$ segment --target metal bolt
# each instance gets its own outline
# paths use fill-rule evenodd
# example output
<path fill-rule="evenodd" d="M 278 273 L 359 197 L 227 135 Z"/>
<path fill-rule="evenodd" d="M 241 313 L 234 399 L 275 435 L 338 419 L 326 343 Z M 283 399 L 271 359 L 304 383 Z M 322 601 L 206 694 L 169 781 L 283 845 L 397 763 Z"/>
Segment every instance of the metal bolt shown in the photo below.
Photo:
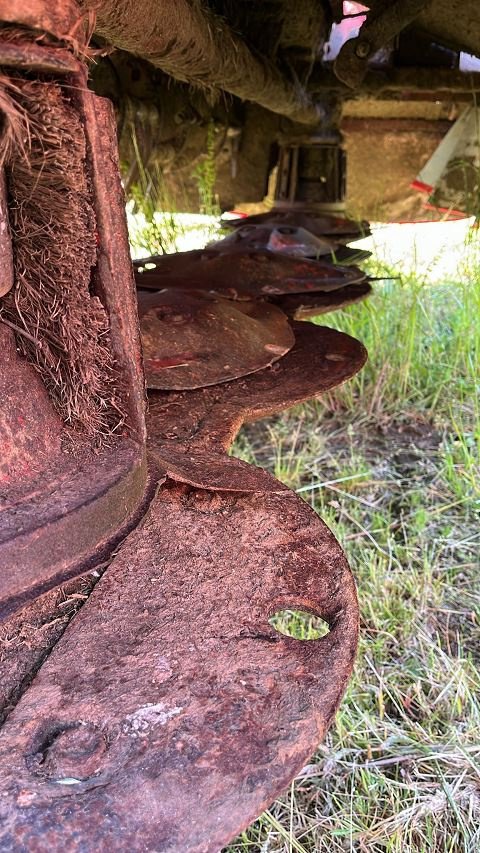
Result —
<path fill-rule="evenodd" d="M 370 55 L 371 51 L 371 44 L 365 39 L 360 39 L 355 49 L 355 53 L 358 58 L 362 59 L 366 59 Z"/>

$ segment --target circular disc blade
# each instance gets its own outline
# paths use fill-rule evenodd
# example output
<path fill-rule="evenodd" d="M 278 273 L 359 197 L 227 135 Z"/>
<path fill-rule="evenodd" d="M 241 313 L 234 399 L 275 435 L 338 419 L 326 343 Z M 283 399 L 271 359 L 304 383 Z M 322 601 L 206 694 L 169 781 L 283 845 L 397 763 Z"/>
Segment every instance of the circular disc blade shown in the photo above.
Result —
<path fill-rule="evenodd" d="M 279 307 L 291 318 L 297 320 L 306 320 L 347 306 L 363 300 L 370 295 L 372 288 L 368 282 L 349 285 L 333 292 L 326 293 L 302 294 L 279 297 L 275 299 L 275 304 Z"/>
<path fill-rule="evenodd" d="M 353 266 L 342 266 L 328 262 L 323 259 L 315 260 L 262 249 L 253 250 L 240 245 L 239 250 L 231 251 L 207 250 L 197 250 L 152 258 L 148 268 L 141 272 L 136 269 L 135 276 L 138 288 L 160 290 L 165 286 L 185 291 L 206 291 L 212 296 L 236 300 L 247 300 L 285 294 L 334 290 L 366 279 L 365 273 Z"/>
<path fill-rule="evenodd" d="M 326 238 L 320 238 L 303 228 L 281 223 L 267 223 L 263 224 L 248 224 L 237 227 L 233 233 L 219 241 L 209 244 L 208 248 L 212 250 L 227 251 L 265 249 L 295 256 L 312 258 L 330 255 L 336 251 L 338 245 L 336 241 Z"/>
<path fill-rule="evenodd" d="M 227 381 L 263 369 L 286 354 L 294 344 L 294 335 L 284 312 L 269 303 L 251 302 L 234 302 L 199 292 L 187 292 L 176 289 L 167 289 L 155 294 L 138 293 L 141 333 L 147 386 L 152 389 L 175 390 L 194 389 Z"/>
<path fill-rule="evenodd" d="M 288 210 L 274 209 L 269 211 L 244 218 L 224 221 L 225 227 L 241 228 L 250 225 L 290 225 L 297 228 L 305 229 L 317 237 L 328 236 L 354 239 L 369 236 L 370 231 L 368 222 L 358 222 L 340 217 L 326 215 L 316 211 L 302 208 Z"/>

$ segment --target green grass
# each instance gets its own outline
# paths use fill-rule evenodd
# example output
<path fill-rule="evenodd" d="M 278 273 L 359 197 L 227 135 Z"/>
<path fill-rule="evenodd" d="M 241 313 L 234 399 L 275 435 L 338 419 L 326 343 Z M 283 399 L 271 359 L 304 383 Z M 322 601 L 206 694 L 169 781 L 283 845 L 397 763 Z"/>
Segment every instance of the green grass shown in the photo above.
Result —
<path fill-rule="evenodd" d="M 356 577 L 361 605 L 361 639 L 356 671 L 327 739 L 283 798 L 272 804 L 268 811 L 227 848 L 228 853 L 326 852 L 415 853 L 434 851 L 477 853 L 480 849 L 480 567 L 479 391 L 480 379 L 480 268 L 472 261 L 459 282 L 435 286 L 411 279 L 377 284 L 375 296 L 365 303 L 319 319 L 364 341 L 371 359 L 361 374 L 320 401 L 309 403 L 274 419 L 244 428 L 233 452 L 270 470 L 314 507 L 342 543 Z M 298 636 L 306 638 L 304 620 L 297 625 Z"/>

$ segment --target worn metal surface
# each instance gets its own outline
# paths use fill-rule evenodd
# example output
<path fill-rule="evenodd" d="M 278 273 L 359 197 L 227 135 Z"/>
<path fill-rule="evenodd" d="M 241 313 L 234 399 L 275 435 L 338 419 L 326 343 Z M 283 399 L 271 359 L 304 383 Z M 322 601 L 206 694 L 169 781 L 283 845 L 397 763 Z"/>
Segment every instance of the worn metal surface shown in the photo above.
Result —
<path fill-rule="evenodd" d="M 123 538 L 136 520 L 135 515 L 144 494 L 146 475 L 145 457 L 139 454 L 137 445 L 126 439 L 116 442 L 115 446 L 98 455 L 84 442 L 83 446 L 70 444 L 70 454 L 62 445 L 67 439 L 61 418 L 56 414 L 40 379 L 32 367 L 16 351 L 12 330 L 0 322 L 0 345 L 3 356 L 0 378 L 0 447 L 0 620 L 46 589 L 98 563 L 112 546 Z"/>
<path fill-rule="evenodd" d="M 134 262 L 137 287 L 158 290 L 168 286 L 184 289 L 204 290 L 231 299 L 245 300 L 273 295 L 304 292 L 329 291 L 365 279 L 365 273 L 354 267 L 344 267 L 328 263 L 323 260 L 313 260 L 306 258 L 299 258 L 263 249 L 245 252 L 241 245 L 236 249 L 223 252 L 207 249 L 160 256 L 149 259 L 149 263 L 155 263 L 155 268 L 139 270 L 143 262 Z"/>
<path fill-rule="evenodd" d="M 106 99 L 96 96 L 86 88 L 86 77 L 82 78 L 74 90 L 80 111 L 84 119 L 95 209 L 98 247 L 97 264 L 93 272 L 93 288 L 107 310 L 110 324 L 109 334 L 116 361 L 124 405 L 127 413 L 126 427 L 130 436 L 143 445 L 145 441 L 145 396 L 135 286 L 131 263 L 126 219 L 124 209 L 125 199 L 120 177 L 116 136 L 116 123 L 113 105 Z"/>
<path fill-rule="evenodd" d="M 171 486 L 163 488 L 138 531 L 131 535 L 6 722 L 0 736 L 1 850 L 53 851 L 167 851 L 213 853 L 253 819 L 288 783 L 320 741 L 337 707 L 351 671 L 357 642 L 358 616 L 354 584 L 341 549 L 315 513 L 296 496 L 275 494 L 235 495 Z M 330 623 L 330 633 L 319 641 L 303 642 L 281 637 L 267 621 L 278 608 L 308 608 Z"/>
<path fill-rule="evenodd" d="M 95 210 L 98 253 L 91 284 L 92 295 L 100 299 L 110 318 L 109 340 L 117 366 L 117 398 L 122 400 L 127 417 L 119 430 L 100 449 L 96 441 L 65 425 L 55 413 L 37 374 L 16 352 L 10 333 L 30 334 L 28 330 L 19 329 L 10 321 L 0 324 L 4 356 L 0 381 L 3 385 L 0 418 L 2 497 L 0 505 L 0 584 L 1 618 L 51 587 L 90 568 L 103 559 L 137 522 L 149 494 L 145 453 L 144 390 L 135 295 L 117 161 L 115 157 L 115 125 L 112 105 L 87 91 L 85 67 L 72 57 L 76 73 L 60 77 L 81 119 L 87 142 L 86 170 Z M 67 22 L 70 6 L 66 5 L 58 20 Z M 8 236 L 6 212 L 2 211 L 5 240 Z M 26 4 L 25 13 L 34 9 L 34 4 Z M 46 15 L 58 12 L 55 3 Z M 26 62 L 31 56 L 25 42 Z M 24 48 L 23 35 L 17 47 Z M 41 12 L 45 4 L 37 4 L 36 8 Z M 68 39 L 77 37 L 69 30 Z M 46 57 L 53 52 L 45 47 Z"/>
<path fill-rule="evenodd" d="M 96 11 L 96 32 L 109 43 L 140 56 L 176 79 L 204 87 L 217 87 L 244 100 L 251 101 L 299 122 L 316 125 L 324 113 L 310 98 L 305 88 L 293 77 L 283 72 L 265 57 L 251 51 L 243 39 L 229 27 L 224 17 L 215 14 L 206 7 L 183 0 L 163 0 L 161 6 L 154 0 L 145 0 L 141 4 L 130 0 L 81 0 L 82 9 Z"/>
<path fill-rule="evenodd" d="M 227 227 L 243 227 L 249 224 L 282 224 L 305 229 L 317 237 L 330 237 L 347 241 L 369 236 L 370 231 L 368 222 L 358 222 L 337 216 L 332 216 L 317 212 L 312 209 L 290 206 L 284 209 L 276 207 L 267 212 L 224 222 Z"/>
<path fill-rule="evenodd" d="M 285 357 L 271 367 L 249 376 L 220 386 L 179 393 L 150 392 L 147 424 L 150 452 L 164 458 L 169 446 L 174 446 L 176 454 L 180 445 L 185 450 L 224 450 L 229 447 L 243 423 L 271 415 L 321 394 L 349 379 L 362 368 L 368 356 L 361 343 L 349 336 L 329 328 L 303 323 L 294 323 L 295 345 Z"/>
<path fill-rule="evenodd" d="M 75 0 L 33 0 L 0 0 L 0 21 L 19 25 L 51 34 L 60 40 L 64 40 L 79 47 L 83 44 L 88 31 L 88 16 L 81 12 Z"/>
<path fill-rule="evenodd" d="M 294 336 L 285 314 L 279 309 L 264 302 L 235 302 L 214 297 L 200 291 L 188 292 L 170 288 L 157 293 L 138 293 L 143 354 L 147 387 L 161 389 L 185 389 L 203 387 L 236 378 L 266 367 L 286 354 L 294 343 Z"/>
<path fill-rule="evenodd" d="M 212 250 L 225 251 L 237 251 L 239 248 L 253 250 L 261 249 L 293 256 L 315 259 L 320 259 L 336 266 L 340 265 L 359 263 L 371 256 L 371 252 L 355 249 L 344 245 L 338 240 L 331 237 L 318 237 L 305 229 L 279 223 L 259 224 L 249 224 L 237 227 L 232 234 L 215 243 L 209 244 L 208 248 Z M 151 259 L 144 259 L 143 263 L 149 263 Z"/>
<path fill-rule="evenodd" d="M 366 299 L 372 292 L 372 286 L 366 282 L 348 286 L 327 294 L 320 293 L 316 294 L 296 295 L 277 297 L 276 302 L 287 315 L 297 320 L 306 320 L 319 315 L 331 312 Z"/>
<path fill-rule="evenodd" d="M 358 342 L 334 330 L 298 323 L 296 346 L 279 364 L 243 380 L 200 391 L 177 393 L 157 392 L 152 395 L 149 418 L 153 464 L 163 478 L 196 481 L 198 473 L 207 490 L 170 483 L 163 486 L 139 529 L 132 533 L 7 720 L 0 736 L 0 758 L 6 768 L 0 780 L 1 848 L 10 852 L 27 845 L 29 851 L 162 850 L 214 853 L 249 822 L 287 785 L 323 736 L 338 705 L 353 665 L 358 633 L 358 613 L 353 581 L 342 551 L 326 527 L 305 503 L 262 471 L 233 459 L 225 464 L 225 450 L 242 422 L 280 409 L 339 383 L 361 367 L 366 353 Z M 307 609 L 329 622 L 330 632 L 319 641 L 303 642 L 280 636 L 267 620 L 275 611 L 291 608 Z"/>
<path fill-rule="evenodd" d="M 215 243 L 211 243 L 208 248 L 223 251 L 237 249 L 240 245 L 247 250 L 266 249 L 296 256 L 314 258 L 333 254 L 338 244 L 333 240 L 316 236 L 305 229 L 286 224 L 272 222 L 264 225 L 260 224 L 247 224 L 240 226 L 230 235 Z"/>
<path fill-rule="evenodd" d="M 13 254 L 9 223 L 7 191 L 4 168 L 0 163 L 0 298 L 12 289 L 14 282 L 14 275 Z"/>
<path fill-rule="evenodd" d="M 427 8 L 431 5 L 431 0 L 395 0 L 383 7 L 383 5 L 370 11 L 357 37 L 346 41 L 334 63 L 334 70 L 337 77 L 348 86 L 352 88 L 360 85 L 367 71 L 367 61 L 380 49 L 388 44 L 390 40 L 395 38 Z"/>
<path fill-rule="evenodd" d="M 40 45 L 35 42 L 27 41 L 8 42 L 0 39 L 0 66 L 44 73 L 59 75 L 74 73 L 78 71 L 78 62 L 68 50 L 59 47 Z"/>

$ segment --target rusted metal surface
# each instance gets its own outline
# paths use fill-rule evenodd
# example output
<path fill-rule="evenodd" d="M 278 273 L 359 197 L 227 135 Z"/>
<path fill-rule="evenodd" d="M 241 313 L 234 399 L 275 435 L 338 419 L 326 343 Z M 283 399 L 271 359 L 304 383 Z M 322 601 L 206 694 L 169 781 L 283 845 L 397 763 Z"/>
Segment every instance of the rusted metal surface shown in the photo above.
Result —
<path fill-rule="evenodd" d="M 79 108 L 84 118 L 93 189 L 98 243 L 97 265 L 93 273 L 93 285 L 108 313 L 110 325 L 110 336 L 121 384 L 123 401 L 127 412 L 127 427 L 129 434 L 143 445 L 145 441 L 145 428 L 144 424 L 145 404 L 143 373 L 135 287 L 130 254 L 124 205 L 125 201 L 120 176 L 116 138 L 116 125 L 114 107 L 108 100 L 95 95 L 86 88 L 86 76 L 76 90 Z"/>
<path fill-rule="evenodd" d="M 287 225 L 305 229 L 315 236 L 320 237 L 332 237 L 347 241 L 369 236 L 370 231 L 368 222 L 357 222 L 338 216 L 332 216 L 320 213 L 312 209 L 302 208 L 290 204 L 288 208 L 274 207 L 270 211 L 241 218 L 226 221 L 225 226 L 230 227 L 243 227 L 249 224 L 258 224 L 267 225 L 272 223 Z"/>
<path fill-rule="evenodd" d="M 98 455 L 89 449 L 70 457 L 65 453 L 58 454 L 42 472 L 30 481 L 24 481 L 23 488 L 7 491 L 7 499 L 0 508 L 0 620 L 50 588 L 86 571 L 105 559 L 112 550 L 138 522 L 144 509 L 147 476 L 144 456 L 139 456 L 138 446 L 127 438 Z"/>
<path fill-rule="evenodd" d="M 67 74 L 78 72 L 78 62 L 68 50 L 57 47 L 41 45 L 31 41 L 11 42 L 0 40 L 0 66 L 25 70 L 62 76 Z"/>
<path fill-rule="evenodd" d="M 307 320 L 313 317 L 333 311 L 364 300 L 372 293 L 372 286 L 367 283 L 360 283 L 345 287 L 329 294 L 297 295 L 280 297 L 275 301 L 287 315 L 297 320 Z"/>
<path fill-rule="evenodd" d="M 85 67 L 72 57 L 76 73 L 60 78 L 80 116 L 87 140 L 86 181 L 92 191 L 99 247 L 90 292 L 107 309 L 110 323 L 109 339 L 118 372 L 116 394 L 123 404 L 127 419 L 100 449 L 97 441 L 64 424 L 55 413 L 39 377 L 14 348 L 11 333 L 32 334 L 6 318 L 0 326 L 4 347 L 2 406 L 0 416 L 2 499 L 0 506 L 0 619 L 51 587 L 100 563 L 137 522 L 149 497 L 145 450 L 144 391 L 135 292 L 115 150 L 115 125 L 112 106 L 87 91 Z M 68 23 L 70 6 L 63 4 L 59 20 Z M 3 209 L 3 237 L 8 236 L 6 213 Z M 25 4 L 25 23 L 35 4 Z M 66 40 L 77 38 L 75 27 Z M 46 15 L 58 12 L 55 3 Z M 18 49 L 25 47 L 22 36 Z M 37 4 L 38 11 L 44 9 L 44 4 Z M 46 57 L 53 52 L 45 47 Z M 26 62 L 30 55 L 26 47 Z"/>
<path fill-rule="evenodd" d="M 257 296 L 318 288 L 324 292 L 364 279 L 362 272 L 270 253 L 218 255 L 223 263 L 208 267 L 213 276 L 241 303 L 187 293 L 141 295 L 143 321 L 160 308 L 164 346 L 159 359 L 176 358 L 178 338 L 165 339 L 165 312 L 181 329 L 185 316 L 207 320 L 200 337 L 218 357 L 198 364 L 197 383 L 205 384 L 209 370 L 234 359 L 251 370 L 259 349 L 271 365 L 247 377 L 192 391 L 158 391 L 152 394 L 150 412 L 150 485 L 146 480 L 143 388 L 135 298 L 114 150 L 114 125 L 111 107 L 87 92 L 81 71 L 67 80 L 86 131 L 89 180 L 94 195 L 99 249 L 91 290 L 109 312 L 111 338 L 127 420 L 110 445 L 99 449 L 63 428 L 40 384 L 30 383 L 31 368 L 11 350 L 12 369 L 4 376 L 9 404 L 0 419 L 12 433 L 18 413 L 27 418 L 27 440 L 11 450 L 12 464 L 32 467 L 8 494 L 0 516 L 0 595 L 3 617 L 56 584 L 98 565 L 139 521 L 86 601 L 52 651 L 41 644 L 22 666 L 22 682 L 5 692 L 8 716 L 0 734 L 0 843 L 3 850 L 56 851 L 216 851 L 260 812 L 286 786 L 325 733 L 340 700 L 352 668 L 358 636 L 358 611 L 353 580 L 340 546 L 312 509 L 264 471 L 225 455 L 242 422 L 270 414 L 336 386 L 360 369 L 367 355 L 359 342 L 333 330 L 296 323 L 293 335 L 282 311 L 268 304 L 248 302 L 249 289 Z M 298 607 L 311 611 L 329 623 L 328 636 L 308 644 L 280 636 L 267 620 L 275 611 Z M 259 337 L 245 335 L 246 322 L 261 325 Z M 29 440 L 46 450 L 36 461 Z M 0 327 L 11 349 L 11 331 Z"/>
<path fill-rule="evenodd" d="M 88 16 L 81 12 L 75 0 L 49 0 L 45 2 L 41 0 L 0 0 L 0 21 L 19 25 L 51 34 L 60 40 L 65 40 L 80 46 L 84 42 L 88 29 Z"/>
<path fill-rule="evenodd" d="M 213 853 L 253 819 L 285 787 L 317 745 L 334 714 L 351 671 L 357 642 L 358 616 L 354 584 L 345 559 L 331 533 L 308 506 L 297 497 L 272 494 L 236 495 L 171 486 L 162 489 L 139 530 L 131 535 L 6 722 L 0 738 L 2 771 L 0 803 L 2 850 L 74 850 L 170 851 Z M 273 611 L 300 606 L 311 610 L 330 623 L 330 633 L 319 641 L 301 642 L 280 636 L 267 622 Z"/>
<path fill-rule="evenodd" d="M 0 347 L 2 354 L 2 368 L 0 372 L 0 444 L 1 448 L 0 467 L 0 510 L 2 514 L 11 501 L 14 493 L 27 481 L 33 482 L 51 463 L 61 452 L 61 436 L 63 424 L 54 410 L 40 379 L 34 370 L 16 351 L 13 331 L 0 321 Z"/>
<path fill-rule="evenodd" d="M 5 851 L 27 842 L 31 851 L 67 849 L 216 851 L 244 826 L 285 787 L 321 738 L 335 711 L 351 670 L 357 641 L 358 617 L 353 582 L 341 550 L 331 534 L 309 507 L 265 473 L 234 459 L 225 464 L 224 452 L 243 421 L 271 413 L 334 386 L 358 370 L 366 358 L 361 344 L 334 330 L 298 324 L 296 346 L 279 364 L 245 379 L 202 391 L 152 394 L 149 419 L 153 461 L 165 477 L 204 484 L 207 490 L 184 485 L 164 485 L 140 528 L 130 537 L 5 724 L 0 741 L 9 768 L 0 783 Z M 267 621 L 273 611 L 297 607 L 309 609 L 329 622 L 331 632 L 323 639 L 308 644 L 279 636 Z M 178 796 L 179 776 L 182 780 L 182 797 Z"/>
<path fill-rule="evenodd" d="M 14 277 L 13 254 L 9 224 L 8 205 L 5 173 L 2 165 L 0 163 L 0 298 L 12 289 L 14 282 Z"/>
<path fill-rule="evenodd" d="M 177 453 L 179 445 L 186 450 L 224 450 L 228 448 L 243 423 L 275 414 L 330 390 L 355 375 L 365 363 L 368 354 L 362 344 L 349 336 L 329 328 L 303 323 L 294 323 L 295 345 L 285 357 L 271 367 L 247 377 L 215 387 L 180 393 L 150 392 L 147 424 L 150 452 L 165 457 L 169 446 L 174 446 Z"/>
<path fill-rule="evenodd" d="M 285 355 L 294 343 L 294 336 L 285 314 L 275 306 L 259 302 L 237 302 L 216 298 L 201 292 L 187 292 L 176 289 L 166 289 L 158 293 L 138 293 L 140 322 L 147 387 L 161 389 L 188 389 L 202 387 L 233 379 L 264 368 Z"/>
<path fill-rule="evenodd" d="M 204 290 L 230 299 L 249 299 L 282 294 L 333 290 L 355 282 L 365 280 L 365 274 L 357 268 L 334 265 L 321 260 L 294 257 L 266 250 L 244 251 L 241 246 L 234 251 L 221 252 L 209 249 L 160 256 L 148 260 L 156 265 L 154 269 L 145 269 L 140 273 L 138 262 L 135 274 L 137 287 L 158 290 L 168 286 L 184 289 Z"/>

